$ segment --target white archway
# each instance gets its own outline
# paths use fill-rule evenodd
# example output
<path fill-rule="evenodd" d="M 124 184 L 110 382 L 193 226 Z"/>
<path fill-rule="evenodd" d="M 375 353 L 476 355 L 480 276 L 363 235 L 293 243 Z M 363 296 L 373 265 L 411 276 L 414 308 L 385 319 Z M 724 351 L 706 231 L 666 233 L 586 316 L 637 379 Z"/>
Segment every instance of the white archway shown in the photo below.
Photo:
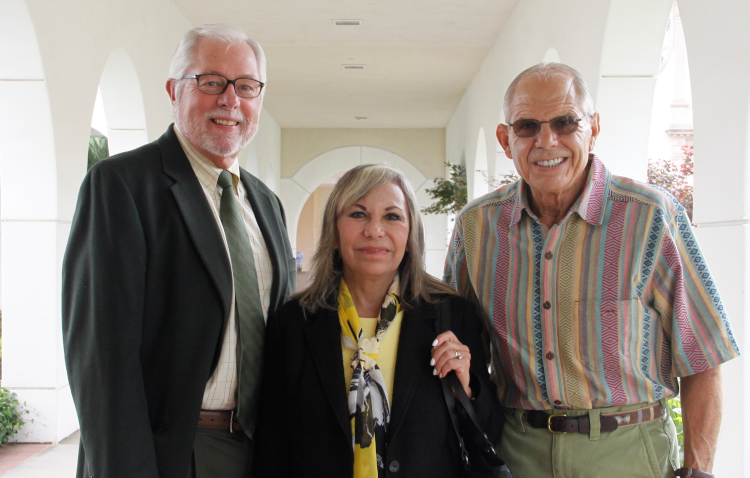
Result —
<path fill-rule="evenodd" d="M 487 143 L 484 130 L 481 126 L 478 133 L 475 156 L 474 169 L 471 173 L 473 180 L 472 189 L 471 187 L 472 195 L 470 199 L 477 198 L 488 193 L 489 189 L 488 184 L 484 175 L 485 174 L 489 175 L 490 173 L 488 166 L 487 151 Z M 467 170 L 467 179 L 469 174 Z"/>
<path fill-rule="evenodd" d="M 560 58 L 558 53 L 556 49 L 554 48 L 549 48 L 545 53 L 542 62 L 546 62 L 544 63 L 551 62 L 560 63 Z"/>
<path fill-rule="evenodd" d="M 400 156 L 383 149 L 365 146 L 348 146 L 331 150 L 318 156 L 300 168 L 292 178 L 282 178 L 281 183 L 281 200 L 286 212 L 287 220 L 287 229 L 293 252 L 297 251 L 297 240 L 299 219 L 306 201 L 319 185 L 329 178 L 340 174 L 360 164 L 377 163 L 387 163 L 402 172 L 410 182 L 415 191 L 421 207 L 425 206 L 431 201 L 424 190 L 433 186 L 432 179 L 424 176 L 421 171 L 404 158 Z M 447 247 L 446 236 L 448 229 L 447 215 L 423 215 L 425 232 L 425 265 L 428 272 L 436 277 L 442 277 Z"/>
<path fill-rule="evenodd" d="M 110 155 L 134 149 L 148 142 L 146 130 L 146 121 L 140 84 L 135 67 L 127 52 L 121 48 L 117 48 L 111 53 L 105 65 L 100 82 L 100 89 L 105 112 Z"/>
<path fill-rule="evenodd" d="M 611 0 L 603 41 L 596 101 L 596 110 L 600 113 L 602 128 L 594 151 L 614 173 L 644 181 L 646 177 L 649 133 L 654 90 L 664 36 L 673 0 Z"/>
<path fill-rule="evenodd" d="M 357 165 L 372 163 L 378 164 L 386 163 L 402 172 L 411 183 L 415 191 L 420 191 L 426 180 L 425 176 L 407 160 L 391 152 L 378 148 L 363 146 L 349 146 L 331 150 L 318 156 L 306 164 L 291 178 L 282 179 L 281 200 L 286 212 L 288 233 L 292 248 L 296 252 L 297 225 L 304 205 L 308 198 L 323 181 L 330 177 L 344 172 Z"/>
<path fill-rule="evenodd" d="M 0 115 L 0 167 L 2 171 L 2 217 L 3 333 L 3 386 L 15 392 L 31 413 L 34 423 L 27 423 L 16 438 L 20 441 L 39 442 L 56 442 L 78 429 L 78 423 L 67 380 L 62 354 L 59 270 L 62 252 L 68 236 L 69 222 L 59 220 L 59 174 L 48 88 L 35 30 L 25 3 L 21 0 L 0 0 L 0 111 L 13 113 Z M 35 193 L 29 195 L 30 186 Z"/>

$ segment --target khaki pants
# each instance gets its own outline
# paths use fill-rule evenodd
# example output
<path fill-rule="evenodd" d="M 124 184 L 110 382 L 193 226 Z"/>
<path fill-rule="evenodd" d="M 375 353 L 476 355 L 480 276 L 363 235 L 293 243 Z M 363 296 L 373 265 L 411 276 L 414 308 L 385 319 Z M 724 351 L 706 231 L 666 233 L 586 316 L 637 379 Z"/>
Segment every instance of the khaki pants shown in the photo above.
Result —
<path fill-rule="evenodd" d="M 610 432 L 600 432 L 599 425 L 599 415 L 642 408 L 650 404 L 641 404 L 593 410 L 550 410 L 550 413 L 572 416 L 590 415 L 591 433 L 552 434 L 546 429 L 536 429 L 521 421 L 521 410 L 510 410 L 506 418 L 500 453 L 501 458 L 505 460 L 514 478 L 597 478 L 609 476 L 622 476 L 650 478 L 673 478 L 675 469 L 679 468 L 679 451 L 675 426 L 668 412 L 665 418 L 642 424 L 622 427 Z M 662 406 L 667 409 L 666 401 L 662 399 Z"/>

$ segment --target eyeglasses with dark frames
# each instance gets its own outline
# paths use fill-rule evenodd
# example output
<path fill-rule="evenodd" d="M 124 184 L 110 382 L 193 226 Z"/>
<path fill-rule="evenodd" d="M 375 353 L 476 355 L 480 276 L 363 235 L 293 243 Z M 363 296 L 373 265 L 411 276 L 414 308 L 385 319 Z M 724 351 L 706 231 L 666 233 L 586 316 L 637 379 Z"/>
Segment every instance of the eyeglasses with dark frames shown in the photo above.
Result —
<path fill-rule="evenodd" d="M 221 75 L 213 74 L 200 74 L 198 75 L 184 75 L 181 79 L 196 79 L 198 88 L 202 92 L 213 95 L 219 95 L 224 93 L 229 84 L 233 85 L 236 95 L 243 98 L 254 98 L 259 96 L 265 84 L 257 80 L 249 78 L 238 78 L 234 80 L 230 80 Z"/>
<path fill-rule="evenodd" d="M 527 138 L 536 136 L 541 130 L 542 123 L 549 123 L 552 131 L 559 135 L 568 135 L 573 133 L 578 130 L 578 125 L 580 121 L 593 115 L 595 113 L 591 113 L 581 118 L 579 118 L 574 115 L 567 115 L 556 117 L 547 121 L 539 121 L 535 119 L 520 119 L 508 125 L 512 127 L 513 131 L 518 137 Z"/>

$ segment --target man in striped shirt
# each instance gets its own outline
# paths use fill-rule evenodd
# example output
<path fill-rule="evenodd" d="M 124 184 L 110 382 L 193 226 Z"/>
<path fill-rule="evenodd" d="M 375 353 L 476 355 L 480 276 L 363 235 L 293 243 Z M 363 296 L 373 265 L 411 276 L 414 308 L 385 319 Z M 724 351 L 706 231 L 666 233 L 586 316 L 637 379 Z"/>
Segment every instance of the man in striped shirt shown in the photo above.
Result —
<path fill-rule="evenodd" d="M 561 64 L 539 64 L 521 73 L 509 86 L 504 104 L 506 122 L 497 126 L 497 139 L 523 179 L 469 203 L 457 219 L 444 277 L 462 294 L 478 302 L 493 333 L 493 372 L 508 414 L 501 451 L 514 477 L 597 477 L 611 474 L 637 476 L 710 476 L 723 406 L 719 364 L 740 355 L 725 310 L 682 206 L 663 190 L 611 174 L 592 151 L 601 126 L 585 81 L 576 70 Z M 684 467 L 680 468 L 675 428 L 664 401 L 681 393 L 685 437 Z"/>

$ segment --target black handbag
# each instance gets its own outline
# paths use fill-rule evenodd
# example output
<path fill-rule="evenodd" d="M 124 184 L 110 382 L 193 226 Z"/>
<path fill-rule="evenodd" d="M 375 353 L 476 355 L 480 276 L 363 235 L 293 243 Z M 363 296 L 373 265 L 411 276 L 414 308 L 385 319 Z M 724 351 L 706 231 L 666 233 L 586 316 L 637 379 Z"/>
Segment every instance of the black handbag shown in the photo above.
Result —
<path fill-rule="evenodd" d="M 441 379 L 444 397 L 450 414 L 453 427 L 460 446 L 461 459 L 464 469 L 463 478 L 513 478 L 507 467 L 497 454 L 495 447 L 484 432 L 472 404 L 455 372 L 451 372 Z M 437 336 L 450 329 L 450 300 L 444 300 L 438 306 L 438 319 L 435 324 Z M 464 412 L 469 418 L 472 425 L 466 434 L 472 446 L 467 446 L 466 439 L 462 435 L 457 409 L 456 398 L 458 398 Z"/>

